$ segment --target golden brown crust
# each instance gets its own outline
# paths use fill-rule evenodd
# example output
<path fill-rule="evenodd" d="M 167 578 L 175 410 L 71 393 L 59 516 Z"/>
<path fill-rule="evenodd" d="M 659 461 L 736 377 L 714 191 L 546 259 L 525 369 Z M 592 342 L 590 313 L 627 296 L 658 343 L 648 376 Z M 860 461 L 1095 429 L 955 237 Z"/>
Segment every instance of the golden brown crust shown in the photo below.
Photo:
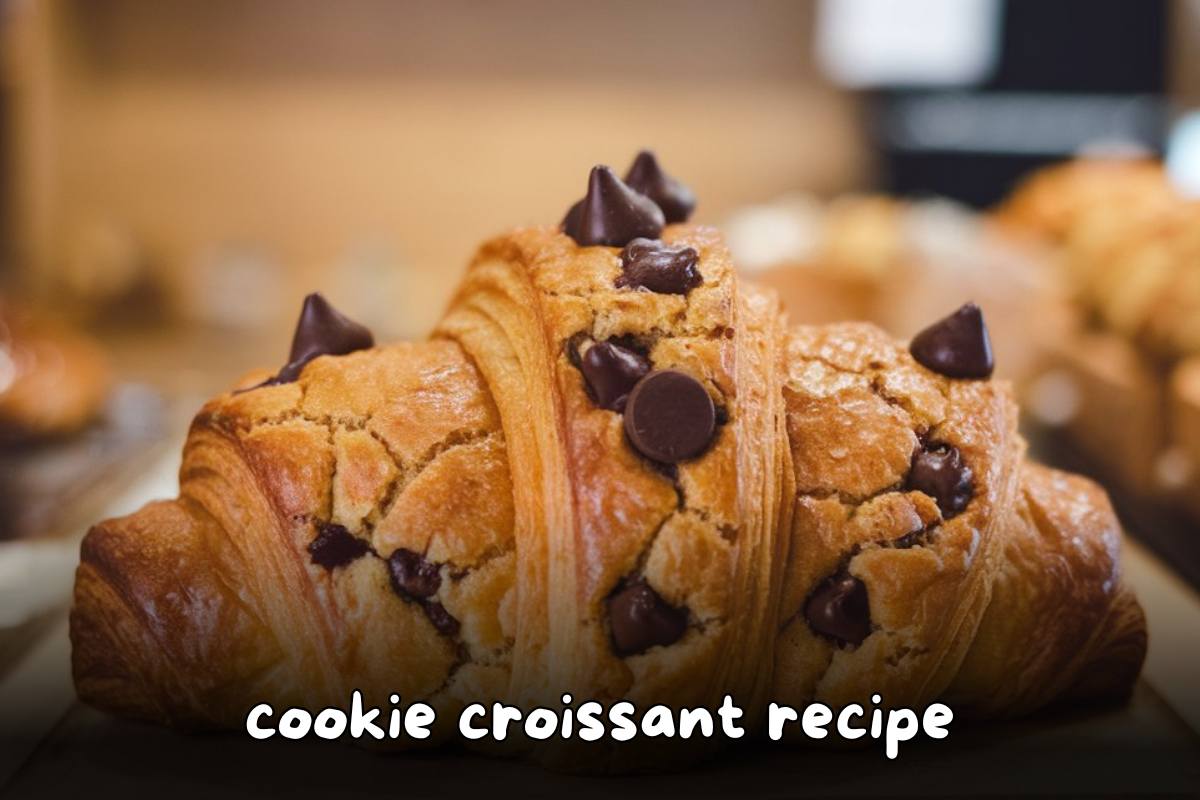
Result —
<path fill-rule="evenodd" d="M 513 676 L 517 695 L 528 705 L 557 705 L 563 691 L 605 702 L 625 698 L 637 704 L 716 705 L 725 691 L 736 691 L 756 716 L 769 686 L 769 673 L 746 669 L 742 662 L 757 661 L 773 646 L 767 625 L 730 625 L 733 620 L 766 619 L 774 607 L 781 542 L 773 533 L 785 508 L 786 454 L 781 448 L 782 416 L 778 390 L 781 320 L 774 303 L 751 292 L 738 293 L 733 266 L 714 231 L 679 226 L 663 235 L 669 246 L 695 248 L 703 283 L 685 296 L 616 288 L 621 265 L 615 248 L 580 248 L 566 236 L 544 228 L 523 231 L 484 246 L 439 331 L 460 340 L 484 373 L 503 417 L 514 470 L 522 630 L 518 631 L 516 663 L 539 666 Z M 631 339 L 646 352 L 653 369 L 680 369 L 700 381 L 726 417 L 706 452 L 667 473 L 638 454 L 626 443 L 621 414 L 598 408 L 587 393 L 577 360 L 587 346 L 615 338 Z M 676 643 L 623 658 L 613 651 L 606 601 L 621 585 L 641 579 L 670 604 L 689 610 L 688 632 Z M 643 768 L 662 756 L 641 745 L 602 755 L 616 769 Z M 601 750 L 542 746 L 537 758 L 548 764 L 578 763 Z M 694 739 L 675 760 L 694 760 L 712 747 Z M 539 513 L 522 519 L 522 507 Z"/>
<path fill-rule="evenodd" d="M 946 696 L 955 708 L 976 716 L 1013 717 L 1027 713 L 1057 699 L 1114 697 L 1128 694 L 1140 669 L 1147 645 L 1144 615 L 1128 587 L 1121 584 L 1120 565 L 1121 532 L 1104 491 L 1087 479 L 1028 463 L 1022 467 L 1022 493 L 1011 514 L 1003 559 L 993 579 L 993 598 L 966 658 Z M 1051 609 L 1071 609 L 1071 613 L 1050 613 Z"/>
<path fill-rule="evenodd" d="M 1049 674 L 1019 665 L 1014 702 L 1029 708 L 1073 687 L 1105 691 L 1130 682 L 1140 662 L 1139 620 L 1129 594 L 1093 590 L 1113 577 L 1115 524 L 1104 499 L 1082 491 L 1058 500 L 1056 483 L 1022 469 L 1013 402 L 1004 383 L 946 380 L 917 365 L 902 346 L 866 324 L 785 330 L 775 301 L 739 285 L 718 236 L 704 228 L 668 227 L 666 242 L 697 249 L 703 284 L 684 297 L 617 288 L 618 250 L 580 247 L 550 228 L 525 230 L 484 245 L 433 342 L 383 347 L 310 363 L 297 382 L 224 395 L 207 405 L 193 425 L 184 456 L 180 498 L 95 527 L 85 542 L 72 617 L 76 682 L 83 698 L 105 709 L 180 724 L 239 726 L 252 703 L 345 706 L 353 688 L 381 706 L 390 692 L 433 703 L 450 736 L 460 706 L 474 700 L 557 707 L 561 697 L 715 708 L 731 692 L 752 727 L 768 702 L 841 704 L 882 692 L 888 705 L 922 704 L 953 691 L 988 715 L 1005 712 L 986 698 L 1001 677 L 974 666 L 997 640 L 1011 645 L 1011 629 L 990 619 L 996 595 L 1028 593 L 1028 614 L 1073 615 L 1075 603 L 1102 608 L 1089 650 Z M 678 369 L 700 380 L 723 415 L 709 448 L 669 470 L 653 464 L 630 446 L 619 413 L 596 407 L 578 367 L 579 349 L 616 337 L 644 349 L 654 369 Z M 557 738 L 541 744 L 514 736 L 490 749 L 523 754 L 552 768 L 595 771 L 661 769 L 696 761 L 717 745 L 702 738 L 585 745 Z M 614 648 L 607 601 L 629 581 L 642 581 L 688 617 L 681 639 L 624 656 Z M 811 630 L 802 608 L 817 586 L 841 566 L 868 586 L 872 631 L 860 645 L 839 644 Z M 928 441 L 956 446 L 975 474 L 973 498 L 962 513 L 945 520 L 933 497 L 906 487 L 913 451 Z M 441 633 L 424 604 L 392 587 L 385 560 L 401 547 L 441 567 L 436 601 L 460 626 Z M 1056 532 L 1092 538 L 1069 555 L 1080 593 L 1031 589 L 1025 558 L 1056 558 Z M 372 551 L 343 566 L 323 567 L 308 551 L 325 526 L 338 526 Z"/>
<path fill-rule="evenodd" d="M 461 703 L 459 683 L 500 691 L 507 681 L 512 634 L 512 499 L 498 417 L 475 371 L 456 344 L 438 342 L 387 347 L 311 363 L 298 382 L 222 396 L 207 405 L 194 422 L 184 454 L 180 500 L 149 506 L 132 516 L 99 524 L 85 538 L 72 618 L 76 683 L 82 697 L 105 709 L 172 722 L 205 721 L 239 728 L 253 703 L 345 705 L 354 689 L 363 690 L 366 702 L 386 706 L 389 693 L 425 698 L 451 716 Z M 455 636 L 440 635 L 420 604 L 392 590 L 385 560 L 401 545 L 439 564 L 443 582 L 435 598 L 462 626 Z M 308 550 L 323 524 L 335 524 L 370 545 L 372 552 L 331 570 L 315 562 Z M 153 613 L 153 646 L 124 644 L 146 620 Z M 146 706 L 146 696 L 183 706 Z M 145 675 L 162 676 L 149 687 Z M 122 645 L 103 644 L 109 634 Z"/>
<path fill-rule="evenodd" d="M 1171 208 L 1157 209 L 1154 213 L 1122 211 L 1128 221 L 1111 231 L 1101 245 L 1085 250 L 1075 246 L 1069 253 L 1081 276 L 1081 297 L 1105 326 L 1142 346 L 1153 356 L 1162 361 L 1170 361 L 1200 352 L 1200 280 L 1195 265 L 1200 258 L 1200 203 L 1179 201 Z"/>

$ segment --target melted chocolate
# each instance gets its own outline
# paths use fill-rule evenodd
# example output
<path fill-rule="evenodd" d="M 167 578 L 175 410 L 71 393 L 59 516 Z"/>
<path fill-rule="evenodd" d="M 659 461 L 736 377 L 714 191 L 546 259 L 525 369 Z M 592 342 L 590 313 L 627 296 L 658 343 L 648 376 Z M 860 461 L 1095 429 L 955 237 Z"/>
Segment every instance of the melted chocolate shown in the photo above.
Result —
<path fill-rule="evenodd" d="M 318 531 L 316 536 L 307 548 L 313 563 L 330 570 L 347 565 L 370 552 L 371 548 L 367 542 L 354 536 L 343 526 L 325 522 L 318 522 L 316 526 Z"/>
<path fill-rule="evenodd" d="M 821 584 L 807 601 L 804 608 L 805 617 L 812 629 L 819 634 L 829 637 L 842 644 L 858 645 L 870 635 L 872 628 L 867 590 L 864 582 L 843 571 Z"/>
<path fill-rule="evenodd" d="M 907 482 L 907 489 L 924 492 L 935 500 L 944 518 L 948 519 L 962 512 L 973 497 L 973 472 L 957 448 L 947 443 L 929 443 L 914 453 Z"/>
<path fill-rule="evenodd" d="M 703 282 L 697 266 L 699 257 L 697 251 L 690 247 L 674 249 L 661 242 L 643 238 L 639 238 L 630 242 L 621 253 L 622 275 L 617 278 L 616 284 L 618 288 L 642 287 L 656 293 L 673 294 L 685 294 Z"/>
<path fill-rule="evenodd" d="M 640 379 L 650 371 L 650 365 L 647 359 L 635 352 L 610 342 L 601 342 L 593 345 L 582 358 L 580 366 L 593 399 L 600 408 L 620 412 L 624 410 L 629 394 Z"/>
<path fill-rule="evenodd" d="M 460 632 L 460 622 L 451 615 L 439 601 L 428 600 L 424 604 L 424 610 L 427 617 L 441 635 L 448 636 L 455 636 Z"/>
<path fill-rule="evenodd" d="M 399 548 L 386 560 L 393 588 L 400 594 L 416 600 L 425 600 L 431 597 L 437 592 L 441 585 L 440 568 L 438 564 L 428 561 L 420 554 L 406 548 Z"/>
<path fill-rule="evenodd" d="M 643 652 L 655 646 L 667 646 L 681 638 L 687 630 L 688 609 L 673 607 L 664 600 L 643 580 L 626 585 L 609 598 L 608 607 L 614 650 L 620 657 Z"/>

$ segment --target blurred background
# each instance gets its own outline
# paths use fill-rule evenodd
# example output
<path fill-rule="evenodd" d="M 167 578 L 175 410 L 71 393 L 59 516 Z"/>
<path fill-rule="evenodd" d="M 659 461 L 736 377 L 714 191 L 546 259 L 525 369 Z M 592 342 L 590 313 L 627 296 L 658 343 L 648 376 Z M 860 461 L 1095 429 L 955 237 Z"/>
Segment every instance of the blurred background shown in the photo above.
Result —
<path fill-rule="evenodd" d="M 1200 188 L 1200 0 L 746 0 L 605 1 L 230 0 L 218 4 L 165 0 L 0 0 L 0 442 L 65 437 L 98 417 L 74 472 L 48 468 L 60 484 L 111 472 L 104 457 L 128 461 L 116 443 L 157 441 L 181 429 L 203 399 L 228 388 L 249 369 L 283 364 L 302 297 L 317 289 L 383 340 L 427 335 L 479 242 L 519 225 L 555 222 L 583 192 L 589 167 L 606 162 L 622 172 L 639 148 L 650 147 L 700 198 L 696 220 L 725 228 L 735 257 L 750 277 L 778 289 L 798 323 L 868 318 L 905 337 L 970 296 L 985 305 L 1005 375 L 1029 390 L 1026 404 L 1054 422 L 1089 416 L 1077 398 L 1086 379 L 1040 391 L 1048 341 L 1076 341 L 1043 323 L 1074 314 L 1088 331 L 1104 310 L 1086 302 L 1088 282 L 1062 267 L 1074 218 L 1092 194 L 1115 197 L 1108 209 L 1158 208 L 1157 201 L 1125 201 L 1168 174 L 1180 204 Z M 1103 176 L 1081 189 L 1069 180 L 1008 204 L 1023 215 L 997 206 L 1039 168 L 1096 154 L 1148 167 L 1148 183 Z M 1151 419 L 1153 445 L 1134 459 L 1142 484 L 1165 462 L 1173 492 L 1200 473 Z M 1164 387 L 1171 367 L 1128 335 L 1116 345 Z M 1165 388 L 1131 401 L 1146 417 L 1160 413 Z M 34 474 L 25 458 L 8 472 Z M 1009 222 L 1002 247 L 991 232 Z"/>
<path fill-rule="evenodd" d="M 622 169 L 640 146 L 654 146 L 703 199 L 702 217 L 712 222 L 737 205 L 801 186 L 832 192 L 869 181 L 863 113 L 857 98 L 830 85 L 814 63 L 815 5 L 790 1 L 561 3 L 550 0 L 425 2 L 272 0 L 211 4 L 141 0 L 9 1 L 5 18 L 5 262 L 34 293 L 92 311 L 107 307 L 186 325 L 275 331 L 273 361 L 282 353 L 302 295 L 318 287 L 385 336 L 422 336 L 430 328 L 473 250 L 484 239 L 526 222 L 555 222 L 584 189 L 588 168 L 601 161 Z"/>
<path fill-rule="evenodd" d="M 666 171 L 691 186 L 699 199 L 696 221 L 721 226 L 744 275 L 778 290 L 796 323 L 865 318 L 904 338 L 973 298 L 985 309 L 1001 376 L 1012 381 L 1024 407 L 1023 428 L 1039 458 L 1093 475 L 1109 489 L 1130 532 L 1125 565 L 1153 628 L 1145 681 L 1133 705 L 1140 719 L 1187 720 L 1188 786 L 1199 787 L 1200 686 L 1194 679 L 1194 638 L 1200 622 L 1200 0 L 335 0 L 0 0 L 0 708 L 13 729 L 34 730 L 4 702 L 23 702 L 48 730 L 75 701 L 67 671 L 66 614 L 80 537 L 93 521 L 175 493 L 181 441 L 197 408 L 253 368 L 283 366 L 303 296 L 317 289 L 382 340 L 424 337 L 439 317 L 475 248 L 484 240 L 526 223 L 555 223 L 584 192 L 589 168 L 605 162 L 622 174 L 640 148 L 653 148 Z M 61 707 L 36 709 L 19 672 L 58 681 Z M 0 746 L 0 787 L 29 753 Z M 1092 757 L 1075 771 L 1110 790 Z"/>
<path fill-rule="evenodd" d="M 47 325 L 67 343 L 31 358 L 34 346 L 0 352 L 0 434 L 7 417 L 58 416 L 28 427 L 36 433 L 75 430 L 116 391 L 108 419 L 148 421 L 176 401 L 187 418 L 201 399 L 227 388 L 249 369 L 283 364 L 301 298 L 317 289 L 384 340 L 426 335 L 480 241 L 522 224 L 555 222 L 582 193 L 590 166 L 607 162 L 621 172 L 641 147 L 653 147 L 667 170 L 690 184 L 700 199 L 697 220 L 725 227 L 739 264 L 783 295 L 796 322 L 868 318 L 905 337 L 968 296 L 985 304 L 1006 376 L 1033 387 L 1048 358 L 1040 340 L 1064 338 L 1044 328 L 1067 295 L 1089 326 L 1108 311 L 1086 301 L 1090 284 L 1056 266 L 1071 249 L 1064 209 L 1083 208 L 1081 197 L 1125 192 L 1120 178 L 1030 194 L 1032 214 L 994 213 L 1025 177 L 1048 165 L 1097 154 L 1167 172 L 1182 203 L 1200 184 L 1200 0 L 812 0 L 684 0 L 591 2 L 448 0 L 232 0 L 218 4 L 163 0 L 0 0 L 0 300 L 11 338 Z M 1060 392 L 1033 396 L 1060 422 L 1076 411 Z M 1164 441 L 1133 460 L 1147 477 L 1173 449 Z M 1182 456 L 1162 463 L 1180 487 L 1200 471 Z M 1170 370 L 1130 335 L 1138 368 Z M 979 231 L 1009 220 L 1005 248 Z M 40 390 L 17 387 L 20 372 L 46 376 Z M 97 445 L 80 463 L 92 472 L 103 449 Z M 1158 414 L 1162 400 L 1135 402 L 1145 415 Z M 1121 212 L 1157 204 L 1109 202 Z"/>
<path fill-rule="evenodd" d="M 555 221 L 582 191 L 588 167 L 601 161 L 622 170 L 640 146 L 654 147 L 668 170 L 688 180 L 700 198 L 698 219 L 719 224 L 736 208 L 800 189 L 826 197 L 856 189 L 947 194 L 981 206 L 998 201 L 1022 172 L 1093 143 L 1134 145 L 1161 153 L 1171 122 L 1200 102 L 1197 3 L 1158 0 L 917 2 L 794 2 L 790 0 L 617 2 L 346 0 L 233 0 L 219 5 L 171 0 L 4 0 L 0 5 L 0 147 L 2 151 L 0 281 L 79 319 L 109 340 L 125 372 L 214 390 L 251 365 L 280 359 L 301 297 L 317 288 L 386 337 L 423 335 L 433 322 L 478 242 L 521 223 Z"/>

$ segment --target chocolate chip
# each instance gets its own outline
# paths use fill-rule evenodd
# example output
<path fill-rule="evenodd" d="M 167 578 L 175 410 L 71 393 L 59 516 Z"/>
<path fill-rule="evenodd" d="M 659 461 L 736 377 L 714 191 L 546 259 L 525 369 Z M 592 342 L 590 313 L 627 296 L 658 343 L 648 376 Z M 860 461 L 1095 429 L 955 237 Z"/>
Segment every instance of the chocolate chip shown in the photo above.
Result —
<path fill-rule="evenodd" d="M 335 568 L 345 566 L 368 553 L 371 549 L 367 542 L 354 536 L 343 526 L 331 523 L 317 522 L 318 533 L 307 549 L 313 563 L 331 571 Z"/>
<path fill-rule="evenodd" d="M 712 438 L 715 430 L 716 413 L 711 397 L 700 382 L 686 373 L 676 370 L 663 370 L 648 374 L 639 381 L 630 394 L 625 407 L 624 422 L 626 433 L 635 449 L 648 458 L 665 463 L 675 463 L 697 456 L 705 450 Z"/>
<path fill-rule="evenodd" d="M 424 600 L 434 595 L 439 589 L 441 582 L 439 565 L 428 561 L 420 553 L 400 547 L 387 560 L 390 575 L 393 588 L 398 593 L 413 599 Z"/>
<path fill-rule="evenodd" d="M 587 194 L 569 210 L 563 222 L 563 231 L 582 247 L 597 245 L 619 247 L 638 237 L 657 238 L 661 233 L 665 223 L 662 211 L 651 199 L 629 188 L 606 166 L 597 166 L 591 171 Z"/>
<path fill-rule="evenodd" d="M 968 303 L 954 313 L 923 330 L 914 337 L 910 345 L 910 352 L 917 362 L 929 369 L 950 378 L 965 378 L 974 379 L 990 377 L 994 369 L 994 360 L 988 331 L 980 308 L 973 303 Z"/>
<path fill-rule="evenodd" d="M 804 614 L 811 628 L 819 634 L 830 637 L 840 643 L 858 645 L 870 635 L 872 626 L 870 616 L 867 588 L 861 580 L 843 572 L 826 581 L 817 588 L 805 605 Z"/>
<path fill-rule="evenodd" d="M 404 548 L 399 548 L 386 560 L 393 590 L 401 596 L 421 603 L 427 617 L 441 635 L 456 636 L 460 629 L 460 624 L 444 607 L 439 601 L 431 599 L 441 586 L 440 565 L 426 560 L 420 553 Z"/>
<path fill-rule="evenodd" d="M 666 223 L 676 223 L 685 222 L 690 216 L 695 207 L 696 202 L 693 192 L 683 184 L 667 175 L 662 171 L 653 153 L 644 149 L 637 156 L 625 178 L 625 183 L 635 190 L 651 198 L 662 209 Z"/>
<path fill-rule="evenodd" d="M 439 601 L 425 601 L 424 610 L 427 617 L 439 633 L 445 636 L 452 636 L 457 635 L 460 629 L 460 624 L 445 608 Z"/>
<path fill-rule="evenodd" d="M 306 297 L 294 335 L 289 361 L 267 384 L 289 383 L 296 380 L 305 365 L 321 355 L 342 355 L 372 347 L 374 342 L 371 332 L 363 326 L 349 319 L 334 309 L 320 293 L 312 293 Z"/>
<path fill-rule="evenodd" d="M 637 353 L 609 342 L 599 342 L 589 348 L 581 360 L 581 369 L 596 405 L 604 409 L 620 412 L 624 410 L 628 396 L 638 381 L 650 371 L 650 363 Z"/>
<path fill-rule="evenodd" d="M 622 656 L 641 653 L 652 647 L 670 645 L 682 637 L 687 629 L 688 609 L 673 607 L 664 600 L 644 581 L 637 581 L 626 585 L 608 599 L 608 609 L 615 653 Z"/>
<path fill-rule="evenodd" d="M 919 525 L 910 532 L 892 540 L 880 543 L 884 546 L 896 549 L 909 549 L 927 540 L 930 530 L 923 525 Z"/>
<path fill-rule="evenodd" d="M 722 426 L 728 423 L 729 419 L 729 412 L 727 408 L 723 406 L 718 406 L 715 410 L 715 418 L 717 426 Z"/>
<path fill-rule="evenodd" d="M 949 519 L 964 510 L 973 496 L 973 472 L 957 448 L 947 443 L 931 443 L 914 452 L 907 482 L 907 489 L 921 491 L 935 500 L 944 518 Z"/>
<path fill-rule="evenodd" d="M 671 294 L 685 294 L 700 284 L 702 280 L 697 265 L 699 256 L 696 250 L 690 247 L 674 249 L 658 241 L 638 237 L 626 245 L 620 256 L 623 272 L 617 279 L 616 286 L 620 288 L 643 287 L 653 292 Z"/>

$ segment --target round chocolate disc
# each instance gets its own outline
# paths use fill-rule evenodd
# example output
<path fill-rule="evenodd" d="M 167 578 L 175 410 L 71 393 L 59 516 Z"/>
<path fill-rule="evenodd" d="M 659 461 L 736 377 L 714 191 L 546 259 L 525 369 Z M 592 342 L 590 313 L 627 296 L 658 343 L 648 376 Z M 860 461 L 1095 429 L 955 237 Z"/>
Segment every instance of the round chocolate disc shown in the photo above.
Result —
<path fill-rule="evenodd" d="M 630 442 L 642 455 L 659 462 L 674 463 L 698 456 L 706 449 L 714 434 L 716 421 L 715 409 L 711 398 L 701 382 L 684 372 L 669 369 L 650 373 L 640 380 L 629 395 L 624 412 L 624 426 Z"/>

